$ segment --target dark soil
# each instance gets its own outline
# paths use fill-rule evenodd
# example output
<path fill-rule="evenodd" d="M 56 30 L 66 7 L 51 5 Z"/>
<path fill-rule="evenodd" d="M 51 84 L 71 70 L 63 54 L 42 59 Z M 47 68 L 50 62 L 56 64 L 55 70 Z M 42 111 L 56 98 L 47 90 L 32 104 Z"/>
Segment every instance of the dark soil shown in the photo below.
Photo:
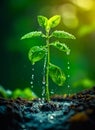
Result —
<path fill-rule="evenodd" d="M 0 98 L 0 130 L 95 130 L 95 87 L 93 87 L 93 88 L 89 90 L 85 90 L 75 95 L 65 97 L 57 97 L 59 96 L 52 97 L 50 102 L 45 101 L 40 99 L 36 99 L 31 101 L 28 101 L 24 99 L 18 98 L 14 100 L 10 99 L 11 100 L 8 99 Z"/>

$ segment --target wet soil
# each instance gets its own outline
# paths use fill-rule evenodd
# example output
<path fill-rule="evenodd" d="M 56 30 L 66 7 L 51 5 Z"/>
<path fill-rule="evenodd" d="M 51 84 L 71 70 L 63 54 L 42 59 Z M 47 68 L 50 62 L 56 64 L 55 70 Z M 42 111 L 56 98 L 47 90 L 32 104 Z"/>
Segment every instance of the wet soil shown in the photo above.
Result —
<path fill-rule="evenodd" d="M 51 101 L 48 102 L 41 99 L 37 99 L 29 101 L 21 98 L 18 98 L 14 100 L 12 99 L 8 99 L 0 98 L 0 130 L 95 130 L 95 87 L 93 87 L 93 88 L 89 90 L 85 90 L 81 92 L 74 95 L 69 96 L 65 97 L 57 96 L 51 98 Z"/>

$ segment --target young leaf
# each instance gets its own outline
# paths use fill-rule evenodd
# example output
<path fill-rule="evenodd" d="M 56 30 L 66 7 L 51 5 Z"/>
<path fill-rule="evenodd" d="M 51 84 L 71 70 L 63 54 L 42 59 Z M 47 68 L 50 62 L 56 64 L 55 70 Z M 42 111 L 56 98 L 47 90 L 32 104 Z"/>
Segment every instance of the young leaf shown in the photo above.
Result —
<path fill-rule="evenodd" d="M 52 17 L 51 17 L 48 22 L 48 23 L 50 27 L 50 28 L 54 28 L 55 27 L 59 24 L 61 19 L 60 15 L 56 15 Z"/>
<path fill-rule="evenodd" d="M 38 21 L 39 25 L 45 28 L 46 28 L 46 27 L 48 23 L 48 19 L 46 17 L 42 16 L 38 16 Z"/>
<path fill-rule="evenodd" d="M 29 33 L 28 33 L 21 37 L 21 40 L 29 38 L 38 37 L 45 37 L 45 35 L 40 31 L 34 31 Z"/>
<path fill-rule="evenodd" d="M 70 50 L 65 43 L 61 43 L 58 41 L 55 42 L 50 44 L 51 45 L 55 47 L 61 51 L 63 51 L 67 53 L 68 54 L 70 54 Z"/>
<path fill-rule="evenodd" d="M 33 47 L 29 50 L 28 57 L 32 64 L 33 64 L 38 61 L 40 60 L 45 56 L 46 52 L 45 48 L 41 46 L 35 46 Z"/>
<path fill-rule="evenodd" d="M 54 31 L 51 36 L 53 36 L 57 38 L 61 38 L 72 39 L 76 39 L 75 36 L 67 32 L 63 31 Z"/>
<path fill-rule="evenodd" d="M 64 74 L 59 67 L 54 65 L 50 63 L 49 66 L 49 75 L 53 81 L 55 83 L 59 86 L 62 86 L 64 83 L 66 79 L 65 75 Z"/>

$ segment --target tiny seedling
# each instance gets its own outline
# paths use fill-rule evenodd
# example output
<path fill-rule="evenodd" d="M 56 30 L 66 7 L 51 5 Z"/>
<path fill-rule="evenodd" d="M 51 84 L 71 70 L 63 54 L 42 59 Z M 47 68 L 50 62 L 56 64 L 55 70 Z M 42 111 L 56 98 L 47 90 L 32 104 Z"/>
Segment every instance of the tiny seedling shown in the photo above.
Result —
<path fill-rule="evenodd" d="M 29 59 L 33 65 L 36 61 L 37 62 L 46 56 L 46 66 L 45 70 L 46 68 L 45 78 L 46 82 L 45 80 L 46 85 L 45 88 L 45 92 L 46 100 L 48 101 L 50 100 L 49 87 L 49 75 L 50 77 L 54 83 L 55 83 L 59 86 L 63 86 L 64 82 L 65 82 L 66 78 L 62 70 L 57 66 L 51 63 L 50 62 L 50 46 L 53 46 L 61 51 L 66 52 L 68 55 L 70 52 L 70 50 L 65 43 L 59 42 L 58 40 L 53 42 L 50 42 L 50 39 L 53 37 L 60 39 L 75 39 L 74 35 L 71 34 L 67 32 L 63 31 L 56 31 L 58 30 L 51 32 L 50 32 L 52 28 L 56 27 L 60 22 L 61 18 L 60 15 L 56 15 L 54 16 L 49 19 L 43 16 L 38 16 L 38 21 L 39 25 L 45 29 L 45 34 L 41 31 L 33 31 L 29 33 L 28 33 L 21 37 L 21 40 L 29 38 L 40 37 L 45 38 L 46 43 L 45 44 L 44 46 L 33 46 L 29 51 L 28 55 Z"/>

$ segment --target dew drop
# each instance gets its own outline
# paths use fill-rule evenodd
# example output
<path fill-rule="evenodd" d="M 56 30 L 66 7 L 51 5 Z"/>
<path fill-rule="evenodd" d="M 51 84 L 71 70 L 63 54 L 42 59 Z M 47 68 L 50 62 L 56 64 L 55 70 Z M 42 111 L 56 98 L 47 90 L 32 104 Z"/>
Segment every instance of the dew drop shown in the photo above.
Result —
<path fill-rule="evenodd" d="M 31 80 L 30 85 L 31 83 L 31 88 L 35 87 L 34 86 L 33 83 L 34 85 L 34 66 L 32 66 L 32 73 Z"/>
<path fill-rule="evenodd" d="M 69 65 L 70 63 L 68 60 L 67 64 Z"/>
<path fill-rule="evenodd" d="M 45 101 L 45 98 L 43 97 L 41 101 L 42 102 L 42 106 Z"/>
<path fill-rule="evenodd" d="M 50 119 L 54 119 L 54 117 L 52 116 L 50 116 Z"/>
<path fill-rule="evenodd" d="M 34 71 L 34 68 L 32 68 L 32 71 Z"/>
<path fill-rule="evenodd" d="M 45 85 L 45 81 L 42 81 L 42 84 Z"/>
<path fill-rule="evenodd" d="M 70 88 L 70 85 L 66 86 L 69 88 Z"/>
<path fill-rule="evenodd" d="M 31 81 L 30 83 L 32 86 L 33 82 L 33 81 Z"/>
<path fill-rule="evenodd" d="M 32 74 L 32 79 L 34 79 L 34 74 Z"/>
<path fill-rule="evenodd" d="M 50 93 L 53 94 L 54 94 L 54 90 L 52 89 Z"/>
<path fill-rule="evenodd" d="M 68 66 L 67 68 L 69 71 L 70 67 L 70 66 Z"/>
<path fill-rule="evenodd" d="M 54 118 L 55 117 L 51 114 L 48 115 L 48 120 L 53 120 Z"/>
<path fill-rule="evenodd" d="M 32 63 L 32 65 L 35 65 L 35 63 Z"/>
<path fill-rule="evenodd" d="M 69 55 L 70 55 L 70 51 L 67 51 L 66 54 Z"/>
<path fill-rule="evenodd" d="M 42 84 L 45 85 L 45 76 L 43 74 L 43 79 Z"/>
<path fill-rule="evenodd" d="M 32 84 L 31 88 L 35 87 L 33 86 Z"/>
<path fill-rule="evenodd" d="M 68 73 L 67 77 L 70 78 L 70 75 Z"/>
<path fill-rule="evenodd" d="M 42 86 L 42 96 L 46 95 L 45 94 L 45 86 Z"/>

